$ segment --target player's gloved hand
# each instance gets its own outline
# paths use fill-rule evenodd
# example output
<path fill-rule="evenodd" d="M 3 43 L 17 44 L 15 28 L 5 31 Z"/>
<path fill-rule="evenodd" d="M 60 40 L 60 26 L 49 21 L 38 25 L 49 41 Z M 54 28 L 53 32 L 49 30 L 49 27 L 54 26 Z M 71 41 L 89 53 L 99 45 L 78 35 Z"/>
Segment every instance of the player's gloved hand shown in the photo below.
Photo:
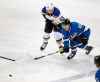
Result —
<path fill-rule="evenodd" d="M 55 18 L 54 17 L 53 24 L 58 25 L 60 22 L 61 24 L 61 22 L 59 18 L 59 17 Z"/>
<path fill-rule="evenodd" d="M 58 25 L 64 21 L 66 19 L 62 16 L 58 16 L 60 17 L 54 17 L 53 24 Z"/>
<path fill-rule="evenodd" d="M 45 15 L 45 18 L 51 21 L 54 21 L 55 18 L 53 16 Z"/>
<path fill-rule="evenodd" d="M 67 53 L 69 52 L 69 47 L 66 47 L 66 48 L 62 46 L 60 46 L 59 49 L 60 54 Z"/>
<path fill-rule="evenodd" d="M 64 52 L 64 47 L 62 46 L 60 46 L 59 49 L 60 54 L 63 54 Z"/>

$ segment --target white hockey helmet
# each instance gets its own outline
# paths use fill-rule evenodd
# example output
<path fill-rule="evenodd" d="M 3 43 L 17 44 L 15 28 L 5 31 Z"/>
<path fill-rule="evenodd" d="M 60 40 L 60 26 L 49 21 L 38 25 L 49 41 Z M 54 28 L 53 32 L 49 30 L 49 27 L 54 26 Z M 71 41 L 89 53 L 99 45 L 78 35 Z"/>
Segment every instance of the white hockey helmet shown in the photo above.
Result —
<path fill-rule="evenodd" d="M 49 11 L 49 10 L 53 11 L 54 10 L 54 6 L 53 3 L 50 3 L 46 5 L 46 10 Z"/>

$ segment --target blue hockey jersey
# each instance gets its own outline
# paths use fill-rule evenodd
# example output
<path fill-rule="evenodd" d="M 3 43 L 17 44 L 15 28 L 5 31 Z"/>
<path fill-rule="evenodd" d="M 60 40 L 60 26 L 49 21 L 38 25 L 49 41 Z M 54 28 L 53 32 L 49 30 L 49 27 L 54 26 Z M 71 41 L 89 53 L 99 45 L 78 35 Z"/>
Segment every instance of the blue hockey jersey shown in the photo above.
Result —
<path fill-rule="evenodd" d="M 52 14 L 52 16 L 54 16 L 58 17 L 60 14 L 60 10 L 57 8 L 55 6 Z M 47 10 L 45 5 L 42 9 L 42 13 L 46 13 L 47 15 Z"/>
<path fill-rule="evenodd" d="M 75 44 L 73 45 L 72 44 L 73 42 L 72 40 L 70 44 L 69 43 L 70 37 L 75 35 L 79 36 L 77 35 L 82 35 L 86 37 L 87 38 L 89 38 L 90 33 L 90 29 L 85 26 L 80 24 L 80 23 L 75 22 L 71 22 L 70 27 L 71 28 L 67 31 L 65 30 L 63 25 L 60 27 L 59 27 L 58 31 L 63 34 L 64 44 L 65 47 L 69 47 L 69 45 L 72 45 L 73 46 L 79 44 L 81 42 L 78 41 L 73 43 Z M 85 47 L 83 45 L 80 47 Z"/>
<path fill-rule="evenodd" d="M 79 23 L 75 22 L 71 22 L 70 27 L 71 28 L 67 31 L 65 30 L 63 25 L 60 27 L 59 27 L 58 31 L 64 35 L 64 39 L 70 38 L 70 36 L 73 36 L 75 34 L 79 35 L 82 34 L 88 30 L 90 29 L 86 27 L 87 26 L 82 25 Z"/>
<path fill-rule="evenodd" d="M 97 71 L 95 75 L 96 82 L 100 82 L 100 69 L 98 70 Z"/>

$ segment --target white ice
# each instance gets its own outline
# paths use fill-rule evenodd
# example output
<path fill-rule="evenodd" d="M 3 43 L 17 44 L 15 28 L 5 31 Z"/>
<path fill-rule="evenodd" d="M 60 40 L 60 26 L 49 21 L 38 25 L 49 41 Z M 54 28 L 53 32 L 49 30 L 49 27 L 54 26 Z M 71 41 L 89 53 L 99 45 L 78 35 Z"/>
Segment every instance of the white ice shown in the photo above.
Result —
<path fill-rule="evenodd" d="M 37 56 L 46 55 L 57 50 L 57 46 L 52 33 L 51 35 L 51 39 L 49 40 L 49 44 L 44 52 L 39 51 L 40 46 L 42 43 L 42 38 L 44 26 L 44 20 L 42 16 L 41 15 L 41 9 L 45 3 L 46 2 L 48 2 L 48 0 L 0 0 L 0 56 L 8 57 L 9 58 L 16 59 L 16 61 L 14 62 L 5 60 L 5 59 L 0 58 L 0 82 L 95 82 L 95 74 L 87 74 L 93 70 L 97 70 L 93 62 L 93 56 L 95 55 L 99 55 L 100 51 L 99 49 L 100 43 L 99 35 L 100 33 L 100 22 L 99 24 L 100 18 L 100 1 L 98 0 L 52 0 L 56 6 L 58 6 L 61 10 L 63 15 L 70 18 L 72 21 L 74 20 L 86 25 L 87 26 L 91 28 L 92 32 L 89 42 L 89 44 L 94 46 L 94 50 L 91 52 L 90 56 L 85 55 L 83 50 L 79 50 L 77 54 L 73 60 L 68 61 L 65 56 L 60 56 L 62 55 L 57 54 L 38 60 L 33 60 L 33 58 Z M 13 75 L 11 76 L 13 77 L 9 77 L 9 74 Z"/>

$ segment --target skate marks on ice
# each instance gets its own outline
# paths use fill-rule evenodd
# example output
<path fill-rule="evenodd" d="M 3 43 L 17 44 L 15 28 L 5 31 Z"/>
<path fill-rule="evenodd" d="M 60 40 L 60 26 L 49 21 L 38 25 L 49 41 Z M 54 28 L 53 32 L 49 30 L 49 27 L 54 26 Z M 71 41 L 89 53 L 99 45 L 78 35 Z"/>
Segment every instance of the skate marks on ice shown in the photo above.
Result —
<path fill-rule="evenodd" d="M 69 74 L 71 75 L 66 75 L 67 77 L 60 79 L 52 81 L 50 82 L 69 82 L 80 79 L 87 77 L 85 78 L 89 78 L 95 75 L 96 68 L 95 67 L 93 63 L 89 60 L 79 59 L 81 60 L 76 59 L 73 59 L 70 61 L 65 62 L 67 63 L 66 70 L 71 69 L 71 70 L 79 72 L 80 73 L 75 75 Z M 91 58 L 91 57 L 90 56 L 90 58 Z M 90 64 L 90 62 L 91 62 L 91 63 Z"/>
<path fill-rule="evenodd" d="M 54 81 L 50 81 L 53 82 L 72 82 L 70 81 L 81 79 L 86 77 L 90 77 L 94 75 L 96 71 L 97 70 L 92 70 L 87 73 L 83 73 L 72 76 L 65 78 Z"/>
<path fill-rule="evenodd" d="M 94 77 L 96 69 L 95 65 L 94 64 L 94 60 L 93 62 L 94 58 L 94 52 L 96 51 L 93 51 L 90 55 L 82 54 L 84 53 L 79 53 L 71 60 L 70 61 L 66 60 L 66 64 L 61 65 L 65 68 L 66 68 L 67 71 L 69 69 L 70 71 L 70 69 L 74 71 L 77 71 L 79 74 L 74 75 L 70 74 L 71 75 L 66 75 L 66 77 L 64 78 L 52 81 L 50 82 L 72 82 L 70 81 L 81 79 L 86 77 L 87 78 L 93 76 Z"/>

